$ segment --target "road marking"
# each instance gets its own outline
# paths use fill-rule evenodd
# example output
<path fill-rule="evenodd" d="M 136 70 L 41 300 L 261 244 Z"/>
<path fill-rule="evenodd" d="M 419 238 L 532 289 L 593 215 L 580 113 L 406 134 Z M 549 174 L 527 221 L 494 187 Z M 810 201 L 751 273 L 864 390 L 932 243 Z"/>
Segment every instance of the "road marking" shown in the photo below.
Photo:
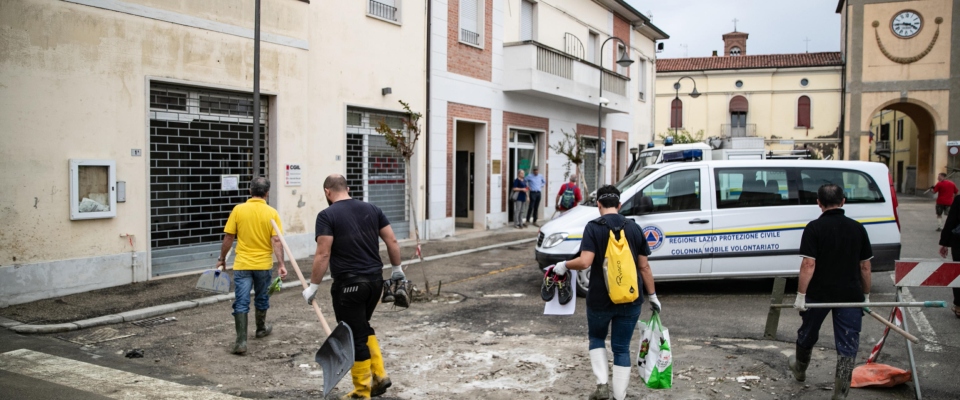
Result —
<path fill-rule="evenodd" d="M 20 349 L 0 354 L 0 369 L 37 379 L 116 399 L 164 399 L 169 398 L 193 400 L 222 400 L 239 398 L 200 387 L 188 386 L 140 375 L 24 349 Z"/>
<path fill-rule="evenodd" d="M 914 327 L 924 341 L 923 347 L 924 351 L 928 352 L 941 353 L 942 349 L 937 339 L 936 333 L 926 317 L 923 313 L 923 309 L 914 307 L 904 307 L 912 317 L 914 322 Z M 914 302 L 915 300 L 907 287 L 902 287 L 901 294 L 902 301 L 909 302 Z M 895 280 L 895 276 L 891 274 L 891 279 Z"/>

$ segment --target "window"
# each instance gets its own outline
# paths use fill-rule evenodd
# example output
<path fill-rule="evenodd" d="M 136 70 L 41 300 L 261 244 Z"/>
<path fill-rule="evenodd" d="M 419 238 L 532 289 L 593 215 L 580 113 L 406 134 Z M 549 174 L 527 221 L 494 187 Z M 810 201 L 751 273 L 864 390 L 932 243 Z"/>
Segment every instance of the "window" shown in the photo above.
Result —
<path fill-rule="evenodd" d="M 390 22 L 399 23 L 400 21 L 400 5 L 402 0 L 368 0 L 368 4 L 367 15 L 379 19 L 385 20 Z"/>
<path fill-rule="evenodd" d="M 590 61 L 597 64 L 598 58 L 597 53 L 600 46 L 599 43 L 599 34 L 590 30 L 589 35 L 587 53 Z"/>
<path fill-rule="evenodd" d="M 809 82 L 807 78 L 802 78 L 800 82 L 800 83 L 802 87 L 806 87 L 807 86 Z"/>
<path fill-rule="evenodd" d="M 742 88 L 743 86 L 743 82 L 742 80 L 738 80 L 735 82 L 735 86 L 738 88 Z"/>
<path fill-rule="evenodd" d="M 905 120 L 901 119 L 897 121 L 896 134 L 896 140 L 898 141 L 902 141 L 903 139 L 904 121 Z"/>
<path fill-rule="evenodd" d="M 791 196 L 788 187 L 787 170 L 782 168 L 725 168 L 716 170 L 716 198 L 719 209 L 733 208 L 791 205 L 795 205 L 799 202 L 795 196 Z"/>
<path fill-rule="evenodd" d="M 637 83 L 639 96 L 639 100 L 645 100 L 645 89 L 646 67 L 646 62 L 642 59 L 638 59 L 638 75 L 636 79 Z"/>
<path fill-rule="evenodd" d="M 732 47 L 730 50 L 730 56 L 740 56 L 741 54 L 741 49 L 738 47 Z"/>
<path fill-rule="evenodd" d="M 866 203 L 883 203 L 884 199 L 875 181 L 863 172 L 835 169 L 801 169 L 799 195 L 800 204 L 811 205 L 817 205 L 817 191 L 820 186 L 829 183 L 837 184 L 843 188 L 847 204 Z"/>
<path fill-rule="evenodd" d="M 181 92 L 169 90 L 156 90 L 150 89 L 150 108 L 162 110 L 183 111 L 187 111 L 188 94 L 185 92 Z"/>
<path fill-rule="evenodd" d="M 700 173 L 698 169 L 673 172 L 656 180 L 640 192 L 640 196 L 649 196 L 653 204 L 653 212 L 662 212 L 696 210 L 700 210 Z"/>
<path fill-rule="evenodd" d="M 520 39 L 521 41 L 534 40 L 535 24 L 535 12 L 536 5 L 532 2 L 528 0 L 523 0 L 521 3 L 521 26 Z"/>
<path fill-rule="evenodd" d="M 811 121 L 810 98 L 804 95 L 799 97 L 797 105 L 797 127 L 811 128 Z"/>
<path fill-rule="evenodd" d="M 675 98 L 671 104 L 671 128 L 682 128 L 682 100 Z"/>
<path fill-rule="evenodd" d="M 459 16 L 460 32 L 460 41 L 472 45 L 482 47 L 481 42 L 483 22 L 483 12 L 481 8 L 483 0 L 460 0 Z"/>
<path fill-rule="evenodd" d="M 880 126 L 879 140 L 882 141 L 889 141 L 890 139 L 890 125 L 889 123 L 885 123 Z"/>

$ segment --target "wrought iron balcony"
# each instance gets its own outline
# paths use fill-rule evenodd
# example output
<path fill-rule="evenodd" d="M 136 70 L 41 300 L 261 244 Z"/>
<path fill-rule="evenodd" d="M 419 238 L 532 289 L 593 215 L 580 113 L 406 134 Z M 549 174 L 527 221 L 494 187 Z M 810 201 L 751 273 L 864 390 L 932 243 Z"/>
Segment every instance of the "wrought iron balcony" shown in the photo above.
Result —
<path fill-rule="evenodd" d="M 461 29 L 460 34 L 460 41 L 471 44 L 479 46 L 480 42 L 479 34 L 465 29 Z"/>
<path fill-rule="evenodd" d="M 721 137 L 757 137 L 756 128 L 756 124 L 745 124 L 742 126 L 734 126 L 731 124 L 721 124 Z"/>
<path fill-rule="evenodd" d="M 875 149 L 874 153 L 881 156 L 888 157 L 891 155 L 892 149 L 890 141 L 875 141 Z"/>
<path fill-rule="evenodd" d="M 384 19 L 392 21 L 398 21 L 397 8 L 393 6 L 389 5 L 373 0 L 369 0 L 369 8 L 368 13 L 373 16 Z"/>

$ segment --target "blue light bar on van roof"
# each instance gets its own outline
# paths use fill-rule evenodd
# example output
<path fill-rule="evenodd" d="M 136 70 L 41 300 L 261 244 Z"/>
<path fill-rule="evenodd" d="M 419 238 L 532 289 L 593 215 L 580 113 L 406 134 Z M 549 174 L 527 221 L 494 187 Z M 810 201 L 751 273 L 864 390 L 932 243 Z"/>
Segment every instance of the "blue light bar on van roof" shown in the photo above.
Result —
<path fill-rule="evenodd" d="M 663 162 L 688 161 L 696 159 L 703 159 L 703 154 L 702 150 L 698 149 L 688 149 L 690 150 L 685 150 L 670 152 L 665 152 L 663 155 Z"/>

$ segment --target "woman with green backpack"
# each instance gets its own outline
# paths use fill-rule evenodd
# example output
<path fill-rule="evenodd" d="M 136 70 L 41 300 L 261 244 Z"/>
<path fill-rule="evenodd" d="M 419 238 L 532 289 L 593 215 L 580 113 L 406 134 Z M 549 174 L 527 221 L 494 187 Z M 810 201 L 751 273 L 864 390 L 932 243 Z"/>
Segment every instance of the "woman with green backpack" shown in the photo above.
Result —
<path fill-rule="evenodd" d="M 630 343 L 640 315 L 644 297 L 639 291 L 644 288 L 652 309 L 656 312 L 660 312 L 660 304 L 655 293 L 653 276 L 647 258 L 651 252 L 639 226 L 634 222 L 618 213 L 621 205 L 619 189 L 608 184 L 597 191 L 599 218 L 588 223 L 584 230 L 579 257 L 572 260 L 556 264 L 549 273 L 564 275 L 570 270 L 583 270 L 590 267 L 592 272 L 586 301 L 588 324 L 589 352 L 593 371 L 597 379 L 597 387 L 590 399 L 602 400 L 611 398 L 611 388 L 608 384 L 608 365 L 605 341 L 609 330 L 613 355 L 612 398 L 621 400 L 625 398 L 631 370 Z"/>

